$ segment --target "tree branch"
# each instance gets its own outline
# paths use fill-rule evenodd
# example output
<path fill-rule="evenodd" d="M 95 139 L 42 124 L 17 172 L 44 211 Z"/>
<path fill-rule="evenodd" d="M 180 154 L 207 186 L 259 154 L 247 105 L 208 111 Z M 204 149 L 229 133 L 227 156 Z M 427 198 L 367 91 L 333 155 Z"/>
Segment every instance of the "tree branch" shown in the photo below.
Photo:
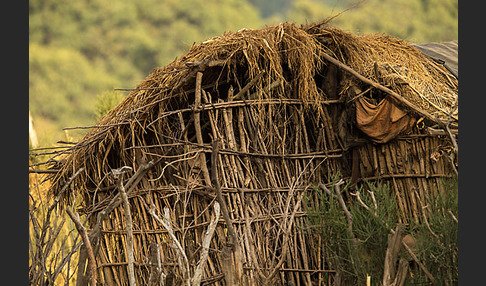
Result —
<path fill-rule="evenodd" d="M 136 283 L 134 269 L 134 258 L 133 247 L 134 249 L 133 240 L 133 227 L 130 207 L 127 195 L 124 187 L 122 181 L 122 177 L 123 173 L 127 170 L 126 166 L 118 169 L 112 170 L 112 173 L 115 178 L 121 196 L 122 202 L 124 208 L 126 224 L 127 232 L 127 256 L 128 270 L 129 286 L 136 286 Z M 127 168 L 131 170 L 130 166 Z"/>
<path fill-rule="evenodd" d="M 427 112 L 417 107 L 400 95 L 390 89 L 386 87 L 363 76 L 347 65 L 343 63 L 329 55 L 323 53 L 323 57 L 330 62 L 346 71 L 365 83 L 388 94 L 397 102 L 401 104 L 414 111 L 414 112 L 430 121 L 438 124 L 443 128 L 445 127 L 445 123 L 437 119 L 433 116 Z"/>
<path fill-rule="evenodd" d="M 78 214 L 73 212 L 69 206 L 66 209 L 67 214 L 68 214 L 74 223 L 77 229 L 80 234 L 84 244 L 87 251 L 88 259 L 88 267 L 90 271 L 91 277 L 90 281 L 92 286 L 97 285 L 97 269 L 96 262 L 92 246 L 90 242 L 86 228 L 82 224 Z"/>
<path fill-rule="evenodd" d="M 189 266 L 188 259 L 182 246 L 175 235 L 170 224 L 170 217 L 169 213 L 168 208 L 164 208 L 164 217 L 165 221 L 160 218 L 155 212 L 155 205 L 153 204 L 149 207 L 148 205 L 142 197 L 140 197 L 141 201 L 145 206 L 151 216 L 167 230 L 169 235 L 173 242 L 173 247 L 178 255 L 180 267 L 183 274 L 183 277 L 187 280 L 186 284 L 190 286 L 189 276 L 190 278 L 189 271 Z"/>
<path fill-rule="evenodd" d="M 204 267 L 209 254 L 209 249 L 210 243 L 215 231 L 216 226 L 220 216 L 220 205 L 217 201 L 214 204 L 214 214 L 212 215 L 210 223 L 206 232 L 203 239 L 201 255 L 192 279 L 192 286 L 199 286 L 201 282 L 203 271 L 204 273 Z"/>
<path fill-rule="evenodd" d="M 232 248 L 234 252 L 237 243 L 237 236 L 230 218 L 226 203 L 223 198 L 221 188 L 218 177 L 217 171 L 218 161 L 219 143 L 219 139 L 214 139 L 212 143 L 213 148 L 211 158 L 211 179 L 213 187 L 216 189 L 216 198 L 220 205 L 221 205 L 223 217 L 226 223 L 231 238 Z"/>

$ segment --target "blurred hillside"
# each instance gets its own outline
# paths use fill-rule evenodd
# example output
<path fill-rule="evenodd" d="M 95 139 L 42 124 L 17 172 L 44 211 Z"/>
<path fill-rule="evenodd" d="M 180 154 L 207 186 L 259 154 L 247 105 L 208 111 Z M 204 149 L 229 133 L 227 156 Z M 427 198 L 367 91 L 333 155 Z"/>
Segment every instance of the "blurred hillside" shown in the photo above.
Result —
<path fill-rule="evenodd" d="M 346 9 L 354 7 L 333 19 L 332 25 L 356 33 L 386 33 L 416 43 L 458 40 L 458 0 L 369 0 L 360 2 L 349 0 L 200 0 L 141 0 L 137 1 L 119 0 L 92 0 L 76 1 L 54 0 L 29 0 L 29 106 L 41 146 L 53 146 L 59 140 L 78 140 L 85 131 L 70 130 L 68 135 L 61 128 L 93 125 L 98 116 L 110 108 L 129 92 L 114 91 L 115 88 L 133 88 L 155 67 L 164 66 L 187 51 L 191 45 L 227 31 L 236 31 L 242 28 L 259 28 L 285 21 L 300 23 L 313 22 L 337 15 Z"/>

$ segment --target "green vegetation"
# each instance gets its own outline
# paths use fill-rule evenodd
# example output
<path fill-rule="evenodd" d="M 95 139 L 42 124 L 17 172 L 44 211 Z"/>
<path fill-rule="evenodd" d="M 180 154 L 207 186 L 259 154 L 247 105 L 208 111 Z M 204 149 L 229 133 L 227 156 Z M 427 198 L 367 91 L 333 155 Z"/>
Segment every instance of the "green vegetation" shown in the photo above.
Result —
<path fill-rule="evenodd" d="M 440 285 L 457 285 L 458 281 L 458 203 L 458 188 L 457 179 L 443 182 L 451 192 L 440 194 L 435 198 L 427 202 L 427 208 L 429 211 L 428 222 L 429 226 L 422 224 L 413 225 L 410 227 L 412 232 L 416 234 L 415 237 L 418 248 L 417 256 L 428 268 Z M 412 281 L 416 284 L 427 279 L 420 271 Z"/>
<path fill-rule="evenodd" d="M 308 210 L 308 216 L 309 224 L 321 235 L 326 238 L 324 244 L 333 268 L 341 271 L 340 275 L 341 282 L 345 285 L 366 285 L 367 274 L 372 277 L 373 285 L 379 285 L 382 280 L 384 270 L 385 256 L 388 244 L 388 236 L 398 224 L 398 218 L 397 205 L 388 185 L 379 183 L 374 184 L 368 183 L 366 188 L 370 191 L 363 191 L 364 187 L 359 188 L 360 198 L 371 210 L 366 209 L 354 196 L 346 202 L 347 207 L 352 216 L 352 232 L 349 231 L 347 218 L 342 207 L 335 196 L 330 196 L 320 188 L 315 189 L 318 195 L 318 203 Z M 427 202 L 428 215 L 427 219 L 428 225 L 424 223 L 417 223 L 401 227 L 415 239 L 415 255 L 434 277 L 438 285 L 456 285 L 458 277 L 458 262 L 457 258 L 458 246 L 457 240 L 458 230 L 457 216 L 458 206 L 458 197 L 457 180 L 450 182 L 446 182 L 449 192 L 438 195 Z M 403 257 L 410 261 L 411 268 L 404 285 L 429 285 L 427 277 L 421 269 L 415 264 L 403 247 L 398 257 Z M 341 188 L 341 194 L 346 193 L 347 185 Z M 376 209 L 372 196 L 370 192 L 373 193 L 376 203 Z M 334 186 L 329 190 L 334 194 Z"/>
<path fill-rule="evenodd" d="M 395 200 L 390 194 L 390 189 L 388 185 L 381 185 L 369 184 L 368 186 L 374 194 L 376 201 L 379 206 L 376 210 L 376 216 L 358 204 L 348 205 L 349 211 L 352 215 L 353 222 L 352 233 L 349 233 L 347 219 L 340 204 L 335 196 L 330 196 L 319 188 L 315 190 L 318 194 L 319 207 L 311 208 L 309 212 L 309 222 L 326 240 L 324 247 L 328 250 L 329 259 L 333 262 L 332 268 L 342 271 L 341 278 L 344 285 L 366 285 L 366 276 L 370 275 L 375 280 L 383 275 L 383 268 L 387 246 L 387 240 L 390 229 L 394 229 L 398 218 Z M 373 200 L 371 195 L 361 189 L 361 198 L 366 205 L 373 207 Z M 347 185 L 341 188 L 341 192 L 346 192 Z M 334 186 L 329 189 L 334 194 Z"/>
<path fill-rule="evenodd" d="M 106 91 L 104 92 L 98 96 L 97 101 L 96 107 L 95 114 L 98 117 L 102 117 L 117 105 L 123 99 L 123 95 L 121 93 L 114 91 Z"/>
<path fill-rule="evenodd" d="M 449 41 L 458 39 L 458 0 L 425 0 L 421 1 L 399 0 L 389 0 L 341 1 L 295 0 L 293 8 L 288 13 L 288 18 L 298 23 L 306 20 L 310 22 L 318 21 L 324 15 L 335 16 L 346 9 L 351 8 L 333 20 L 333 25 L 355 33 L 385 33 L 416 43 Z"/>
<path fill-rule="evenodd" d="M 161 1 L 151 0 L 129 1 L 123 0 L 113 1 L 93 0 L 87 1 L 29 0 L 29 86 L 30 94 L 29 105 L 41 145 L 53 146 L 57 140 L 66 140 L 62 127 L 93 125 L 97 118 L 96 109 L 99 95 L 117 88 L 133 88 L 155 67 L 164 66 L 187 51 L 191 45 L 231 30 L 236 31 L 243 28 L 259 28 L 285 21 L 300 23 L 318 21 L 338 14 L 356 3 L 352 0 L 341 1 L 331 0 L 296 0 L 272 1 L 252 0 L 245 1 L 235 0 L 171 0 Z M 443 41 L 457 39 L 458 0 L 386 0 L 367 0 L 333 20 L 333 25 L 357 33 L 384 32 L 413 42 Z M 72 129 L 68 135 L 77 139 L 86 131 L 75 133 Z"/>

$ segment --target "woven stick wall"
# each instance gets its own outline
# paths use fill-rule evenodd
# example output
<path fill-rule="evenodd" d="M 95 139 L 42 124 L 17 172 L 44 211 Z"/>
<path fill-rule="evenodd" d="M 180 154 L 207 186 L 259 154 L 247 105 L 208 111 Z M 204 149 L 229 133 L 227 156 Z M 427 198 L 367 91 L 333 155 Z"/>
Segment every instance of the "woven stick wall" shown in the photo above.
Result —
<path fill-rule="evenodd" d="M 281 103 L 270 100 L 261 101 L 259 106 L 230 100 L 218 105 L 207 106 L 198 114 L 212 123 L 201 129 L 201 133 L 222 139 L 217 168 L 221 179 L 221 186 L 241 248 L 241 259 L 247 280 L 257 284 L 274 283 L 276 279 L 307 281 L 324 278 L 323 273 L 332 272 L 326 263 L 326 257 L 316 239 L 305 225 L 305 208 L 302 204 L 303 194 L 311 194 L 311 183 L 328 182 L 332 170 L 338 168 L 337 160 L 342 157 L 334 135 L 328 133 L 317 126 L 316 115 L 310 112 L 304 113 L 302 103 L 297 100 Z M 159 169 L 151 174 L 131 196 L 132 215 L 134 219 L 134 229 L 135 249 L 139 250 L 134 261 L 143 262 L 149 251 L 151 241 L 156 241 L 162 248 L 162 264 L 167 273 L 173 271 L 178 275 L 176 255 L 171 248 L 167 231 L 151 217 L 141 200 L 155 203 L 157 210 L 169 209 L 172 226 L 179 240 L 185 242 L 190 264 L 198 262 L 198 249 L 204 233 L 209 223 L 215 198 L 210 182 L 204 180 L 206 168 L 212 172 L 214 167 L 201 158 L 210 156 L 211 140 L 207 140 L 189 145 L 168 139 L 158 146 L 136 148 L 154 161 L 158 156 L 153 154 L 176 154 L 163 159 L 171 163 L 163 165 L 164 173 Z M 102 248 L 100 267 L 112 267 L 116 274 L 126 266 L 125 243 L 126 226 L 121 209 L 115 209 L 111 225 L 105 226 L 104 237 L 106 246 Z M 209 279 L 223 279 L 224 251 L 227 238 L 225 223 L 221 217 L 212 242 L 207 271 L 205 277 Z M 198 120 L 190 120 L 198 113 L 187 112 L 188 118 L 176 115 L 171 119 L 178 123 L 164 129 L 164 134 L 171 138 L 190 137 L 194 134 L 190 131 L 200 129 L 195 125 Z M 148 278 L 148 269 L 147 265 L 138 269 L 137 276 Z M 267 277 L 278 264 L 281 274 Z M 188 129 L 187 136 L 181 132 Z"/>
<path fill-rule="evenodd" d="M 411 218 L 420 222 L 426 197 L 445 189 L 439 180 L 452 175 L 448 156 L 444 155 L 452 144 L 446 134 L 427 134 L 427 127 L 438 123 L 423 118 L 424 128 L 418 125 L 386 144 L 373 143 L 353 125 L 354 97 L 385 96 L 323 59 L 323 54 L 334 56 L 366 77 L 382 83 L 416 102 L 431 101 L 436 103 L 422 106 L 429 112 L 441 116 L 453 113 L 452 98 L 457 97 L 457 86 L 451 85 L 446 73 L 406 43 L 389 37 L 357 37 L 321 24 L 301 27 L 286 23 L 259 30 L 244 30 L 214 38 L 193 47 L 186 55 L 163 68 L 156 69 L 118 106 L 101 119 L 81 142 L 68 150 L 66 155 L 55 167 L 62 167 L 53 178 L 53 193 L 61 188 L 65 180 L 81 167 L 87 170 L 73 180 L 73 191 L 64 196 L 67 204 L 81 195 L 82 211 L 88 215 L 90 225 L 95 229 L 97 218 L 118 195 L 116 183 L 110 175 L 113 169 L 129 166 L 133 171 L 124 175 L 132 215 L 135 276 L 139 285 L 151 284 L 161 278 L 153 277 L 158 255 L 166 281 L 183 281 L 193 274 L 204 251 L 203 242 L 214 213 L 219 188 L 231 223 L 220 217 L 209 245 L 202 283 L 228 286 L 237 283 L 252 285 L 276 285 L 292 281 L 294 285 L 331 284 L 334 270 L 323 248 L 324 239 L 306 225 L 306 209 L 317 202 L 313 187 L 320 183 L 331 185 L 336 174 L 358 186 L 364 179 L 392 181 L 392 191 L 397 195 L 401 220 L 407 224 Z M 101 280 L 110 285 L 128 285 L 127 228 L 123 206 L 114 208 L 103 221 L 97 264 Z M 382 75 L 378 81 L 368 65 L 373 57 L 395 66 L 399 64 L 408 69 L 408 78 Z M 152 164 L 143 176 L 135 177 L 134 172 L 148 162 Z M 417 99 L 411 91 L 403 88 L 403 79 L 424 98 Z M 170 233 L 174 234 L 186 254 L 182 256 Z M 232 245 L 230 235 L 233 229 L 236 234 L 236 245 Z M 217 154 L 212 143 L 216 138 L 220 142 Z M 397 59 L 404 55 L 408 58 L 403 62 Z M 431 85 L 438 93 L 430 93 Z M 422 74 L 424 81 L 416 80 Z M 386 49 L 387 55 L 379 54 Z"/>

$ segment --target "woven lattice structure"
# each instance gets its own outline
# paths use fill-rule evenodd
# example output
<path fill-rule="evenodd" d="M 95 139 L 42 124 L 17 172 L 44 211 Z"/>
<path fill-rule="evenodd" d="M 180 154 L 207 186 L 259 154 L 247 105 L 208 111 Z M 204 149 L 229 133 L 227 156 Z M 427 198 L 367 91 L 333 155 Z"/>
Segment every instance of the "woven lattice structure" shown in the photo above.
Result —
<path fill-rule="evenodd" d="M 232 226 L 221 216 L 218 221 L 210 245 L 202 282 L 228 286 L 234 283 L 280 285 L 290 280 L 296 285 L 331 283 L 334 270 L 322 246 L 325 239 L 306 226 L 306 210 L 314 204 L 314 189 L 319 184 L 332 185 L 336 175 L 358 187 L 367 179 L 389 182 L 398 199 L 401 222 L 420 221 L 426 211 L 420 205 L 431 195 L 444 189 L 440 180 L 453 176 L 455 165 L 453 137 L 458 120 L 454 110 L 457 97 L 457 80 L 441 67 L 404 41 L 383 35 L 355 36 L 321 23 L 302 27 L 284 23 L 262 29 L 229 32 L 194 46 L 183 56 L 163 68 L 157 68 L 126 97 L 124 101 L 102 118 L 79 143 L 65 151 L 54 167 L 59 172 L 52 176 L 54 194 L 80 168 L 84 167 L 64 196 L 66 204 L 76 200 L 80 205 L 79 212 L 86 214 L 93 230 L 99 216 L 119 193 L 111 171 L 128 165 L 121 180 L 126 187 L 132 218 L 135 276 L 139 285 L 152 284 L 155 253 L 160 253 L 160 264 L 168 280 L 180 282 L 195 272 L 203 251 L 203 242 L 220 189 Z M 124 209 L 120 204 L 102 219 L 97 262 L 100 279 L 106 283 L 127 285 L 127 228 Z M 383 144 L 374 143 L 356 124 L 356 101 L 364 99 L 374 103 L 387 99 L 410 117 L 405 129 Z M 329 57 L 386 89 L 371 86 L 327 59 Z M 172 230 L 187 258 L 182 257 L 169 234 Z M 386 93 L 387 88 L 412 103 L 407 105 Z M 236 245 L 231 244 L 231 228 L 236 233 Z M 142 167 L 148 169 L 138 175 L 133 175 Z M 156 217 L 169 225 L 164 227 Z"/>

